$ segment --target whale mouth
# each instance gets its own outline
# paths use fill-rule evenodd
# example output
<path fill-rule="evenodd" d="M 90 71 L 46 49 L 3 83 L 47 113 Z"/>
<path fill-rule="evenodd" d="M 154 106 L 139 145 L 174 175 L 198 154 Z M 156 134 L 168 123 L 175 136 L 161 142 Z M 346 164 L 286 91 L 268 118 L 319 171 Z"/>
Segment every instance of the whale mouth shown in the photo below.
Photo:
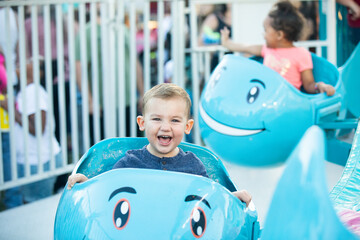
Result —
<path fill-rule="evenodd" d="M 225 135 L 234 136 L 248 136 L 256 134 L 261 132 L 265 130 L 264 128 L 260 129 L 252 129 L 254 130 L 236 128 L 228 126 L 227 126 L 216 121 L 208 115 L 205 111 L 202 106 L 202 104 L 200 104 L 199 109 L 200 114 L 205 123 L 213 130 Z"/>

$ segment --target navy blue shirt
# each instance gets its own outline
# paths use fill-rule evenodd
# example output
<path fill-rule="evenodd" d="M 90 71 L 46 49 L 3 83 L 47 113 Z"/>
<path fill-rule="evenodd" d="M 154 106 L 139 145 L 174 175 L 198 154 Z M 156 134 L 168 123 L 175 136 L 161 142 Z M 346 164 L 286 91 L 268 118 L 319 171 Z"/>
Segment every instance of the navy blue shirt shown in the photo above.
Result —
<path fill-rule="evenodd" d="M 166 170 L 186 173 L 204 176 L 204 177 L 208 177 L 205 167 L 199 158 L 196 157 L 194 153 L 188 151 L 184 152 L 180 147 L 179 152 L 176 156 L 172 157 L 164 157 L 160 158 L 151 154 L 146 148 L 146 145 L 142 149 L 130 150 L 127 151 L 124 157 L 117 161 L 113 167 L 113 169 L 120 168 L 142 168 L 149 169 Z"/>

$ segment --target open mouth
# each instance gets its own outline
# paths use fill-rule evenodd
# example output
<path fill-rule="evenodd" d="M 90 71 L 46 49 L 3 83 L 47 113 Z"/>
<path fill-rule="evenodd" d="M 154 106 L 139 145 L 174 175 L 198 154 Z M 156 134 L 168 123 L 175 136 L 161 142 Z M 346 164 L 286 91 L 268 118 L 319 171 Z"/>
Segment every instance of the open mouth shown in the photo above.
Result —
<path fill-rule="evenodd" d="M 160 136 L 158 136 L 158 141 L 159 139 L 160 144 L 165 145 L 169 144 L 171 142 L 172 138 L 173 137 L 162 135 Z"/>
<path fill-rule="evenodd" d="M 216 121 L 208 115 L 202 107 L 201 103 L 199 107 L 200 114 L 205 123 L 213 130 L 225 135 L 234 136 L 247 136 L 256 134 L 261 132 L 265 130 L 264 128 L 260 129 L 249 130 L 247 129 L 241 129 L 228 126 L 222 124 Z"/>

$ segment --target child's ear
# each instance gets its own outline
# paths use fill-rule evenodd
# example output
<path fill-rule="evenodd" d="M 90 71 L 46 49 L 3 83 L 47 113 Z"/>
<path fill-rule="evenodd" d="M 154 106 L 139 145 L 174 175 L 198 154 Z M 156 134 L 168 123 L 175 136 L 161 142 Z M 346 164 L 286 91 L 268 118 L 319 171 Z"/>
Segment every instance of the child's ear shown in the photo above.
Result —
<path fill-rule="evenodd" d="M 141 131 L 144 131 L 145 130 L 144 121 L 144 117 L 142 116 L 137 116 L 137 123 L 139 127 L 140 132 Z"/>
<path fill-rule="evenodd" d="M 277 34 L 278 40 L 281 40 L 285 38 L 285 33 L 283 31 L 279 30 L 278 32 L 277 30 Z"/>
<path fill-rule="evenodd" d="M 185 134 L 190 134 L 192 128 L 194 123 L 194 120 L 193 119 L 189 119 L 187 122 L 185 130 Z"/>

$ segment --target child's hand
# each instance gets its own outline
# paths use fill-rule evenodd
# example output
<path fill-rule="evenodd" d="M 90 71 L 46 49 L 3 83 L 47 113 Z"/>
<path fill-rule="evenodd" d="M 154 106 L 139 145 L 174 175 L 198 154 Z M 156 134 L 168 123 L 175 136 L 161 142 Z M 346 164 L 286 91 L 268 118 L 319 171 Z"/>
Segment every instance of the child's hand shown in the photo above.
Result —
<path fill-rule="evenodd" d="M 246 190 L 243 190 L 234 192 L 231 193 L 235 196 L 241 201 L 246 203 L 246 206 L 247 208 L 252 199 L 252 197 L 249 192 L 246 191 Z"/>
<path fill-rule="evenodd" d="M 324 82 L 319 82 L 318 84 L 318 88 L 320 92 L 321 93 L 326 92 L 327 96 L 331 96 L 335 94 L 335 88 L 332 86 L 328 84 L 322 83 Z"/>
<path fill-rule="evenodd" d="M 224 27 L 224 28 L 220 30 L 221 36 L 221 43 L 224 47 L 229 39 L 230 32 L 228 28 L 226 27 Z"/>
<path fill-rule="evenodd" d="M 85 175 L 78 173 L 76 174 L 71 174 L 68 178 L 68 184 L 67 188 L 70 190 L 74 185 L 76 183 L 81 183 L 87 181 L 88 179 Z"/>

